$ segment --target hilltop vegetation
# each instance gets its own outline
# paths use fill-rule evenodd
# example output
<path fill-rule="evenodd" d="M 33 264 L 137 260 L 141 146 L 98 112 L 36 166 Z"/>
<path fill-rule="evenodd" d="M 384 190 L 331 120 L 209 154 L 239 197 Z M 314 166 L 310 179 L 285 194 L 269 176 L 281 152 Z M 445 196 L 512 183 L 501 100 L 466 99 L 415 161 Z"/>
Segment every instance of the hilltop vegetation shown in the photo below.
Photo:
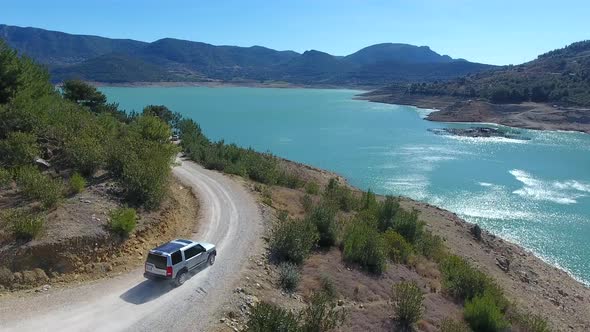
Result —
<path fill-rule="evenodd" d="M 43 220 L 37 217 L 56 207 L 71 192 L 81 192 L 87 181 L 94 178 L 99 171 L 115 179 L 122 189 L 122 196 L 127 204 L 148 209 L 157 209 L 166 192 L 171 164 L 178 148 L 170 143 L 171 126 L 153 114 L 129 115 L 119 110 L 117 104 L 108 104 L 105 96 L 93 87 L 78 81 L 66 82 L 61 92 L 57 91 L 50 82 L 48 73 L 28 58 L 19 56 L 4 44 L 0 44 L 0 171 L 3 188 L 16 188 L 16 192 L 24 198 L 16 207 L 3 211 L 3 228 L 13 229 L 15 236 L 21 238 L 32 238 L 38 234 Z"/>
<path fill-rule="evenodd" d="M 563 105 L 584 106 L 590 106 L 590 41 L 581 41 L 560 49 L 540 55 L 537 59 L 521 65 L 504 67 L 499 69 L 470 75 L 445 82 L 415 83 L 403 86 L 393 86 L 377 92 L 377 94 L 396 93 L 401 90 L 405 95 L 443 96 L 451 96 L 460 99 L 470 99 L 479 98 L 496 104 L 509 103 L 519 103 L 529 101 L 555 103 Z"/>
<path fill-rule="evenodd" d="M 236 82 L 286 82 L 298 84 L 355 85 L 381 85 L 393 82 L 413 82 L 427 80 L 444 80 L 489 69 L 494 66 L 475 63 L 438 54 L 427 47 L 391 43 L 374 45 L 342 58 L 315 50 L 306 51 L 302 54 L 291 51 L 280 51 L 258 46 L 248 47 L 218 46 L 197 42 L 166 38 L 149 43 L 130 40 L 111 39 L 93 36 L 73 35 L 39 29 L 0 25 L 0 38 L 5 39 L 10 46 L 48 66 L 54 82 L 72 79 L 79 79 L 112 83 L 184 81 L 192 82 L 207 81 Z"/>

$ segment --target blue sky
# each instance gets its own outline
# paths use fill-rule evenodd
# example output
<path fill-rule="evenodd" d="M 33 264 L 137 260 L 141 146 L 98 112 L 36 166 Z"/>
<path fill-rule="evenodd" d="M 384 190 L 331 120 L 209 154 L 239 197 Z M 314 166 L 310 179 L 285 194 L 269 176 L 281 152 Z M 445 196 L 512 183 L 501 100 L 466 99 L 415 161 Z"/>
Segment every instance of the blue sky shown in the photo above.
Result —
<path fill-rule="evenodd" d="M 429 46 L 437 52 L 474 61 L 495 64 L 515 64 L 534 59 L 538 54 L 584 39 L 590 39 L 590 0 L 565 0 L 559 1 L 537 0 L 388 0 L 299 0 L 295 1 L 277 0 L 188 0 L 182 1 L 166 0 L 76 0 L 19 0 L 3 2 L 0 12 L 0 23 L 22 26 L 31 26 L 71 33 L 100 35 L 115 38 L 127 38 L 148 41 L 169 37 L 199 41 L 215 44 L 246 46 L 259 45 L 281 50 L 291 49 L 300 52 L 314 48 L 336 55 L 347 55 L 365 46 L 385 42 L 398 42 Z"/>

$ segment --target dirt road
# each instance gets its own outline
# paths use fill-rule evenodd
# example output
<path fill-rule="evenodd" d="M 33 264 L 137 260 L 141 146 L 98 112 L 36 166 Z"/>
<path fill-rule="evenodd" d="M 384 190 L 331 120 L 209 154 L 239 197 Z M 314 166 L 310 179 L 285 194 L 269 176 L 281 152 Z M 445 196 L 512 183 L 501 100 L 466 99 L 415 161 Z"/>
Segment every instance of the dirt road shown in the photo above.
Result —
<path fill-rule="evenodd" d="M 191 162 L 184 161 L 172 171 L 185 185 L 193 187 L 201 201 L 201 219 L 198 232 L 193 234 L 193 239 L 216 243 L 218 253 L 215 265 L 206 268 L 195 275 L 181 287 L 177 288 L 161 283 L 150 282 L 143 278 L 143 268 L 117 277 L 68 288 L 53 289 L 43 293 L 11 296 L 0 301 L 0 331 L 190 331 L 205 331 L 215 318 L 212 314 L 231 292 L 249 255 L 249 246 L 257 241 L 262 230 L 261 217 L 257 203 L 244 187 L 224 175 L 206 170 Z"/>

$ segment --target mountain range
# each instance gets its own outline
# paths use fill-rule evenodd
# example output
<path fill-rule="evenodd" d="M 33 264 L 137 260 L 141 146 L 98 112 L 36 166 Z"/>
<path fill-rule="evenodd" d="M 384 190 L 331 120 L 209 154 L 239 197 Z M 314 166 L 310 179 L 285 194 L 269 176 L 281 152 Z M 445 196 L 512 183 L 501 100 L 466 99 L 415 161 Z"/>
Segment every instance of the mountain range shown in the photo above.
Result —
<path fill-rule="evenodd" d="M 316 50 L 299 53 L 292 51 L 279 51 L 259 46 L 246 47 L 228 46 L 217 46 L 204 43 L 168 38 L 161 39 L 150 43 L 127 39 L 113 39 L 96 36 L 76 35 L 35 28 L 0 25 L 0 38 L 17 51 L 47 66 L 54 82 L 75 78 L 90 81 L 113 83 L 184 81 L 189 82 L 210 81 L 233 82 L 285 82 L 310 85 L 350 85 L 379 86 L 395 82 L 409 83 L 414 82 L 446 80 L 495 68 L 490 65 L 475 63 L 438 54 L 426 46 L 388 43 L 373 45 L 346 56 L 336 56 Z"/>

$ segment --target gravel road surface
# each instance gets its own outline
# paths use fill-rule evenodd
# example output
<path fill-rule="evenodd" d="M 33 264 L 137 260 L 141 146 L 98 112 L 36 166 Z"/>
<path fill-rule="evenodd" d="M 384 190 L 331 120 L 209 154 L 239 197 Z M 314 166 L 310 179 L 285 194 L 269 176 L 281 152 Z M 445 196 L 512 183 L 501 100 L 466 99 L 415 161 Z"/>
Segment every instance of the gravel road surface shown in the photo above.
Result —
<path fill-rule="evenodd" d="M 119 276 L 67 288 L 54 288 L 47 292 L 10 296 L 0 301 L 0 331 L 206 331 L 216 318 L 212 315 L 231 293 L 234 285 L 240 277 L 240 272 L 249 257 L 249 247 L 256 242 L 262 231 L 261 217 L 258 205 L 253 197 L 242 185 L 219 173 L 206 170 L 193 162 L 183 161 L 181 165 L 174 168 L 173 172 L 185 185 L 193 187 L 201 202 L 201 219 L 198 232 L 192 238 L 216 244 L 218 254 L 215 264 L 200 271 L 180 287 L 175 288 L 164 283 L 153 282 L 143 279 L 143 268 Z"/>

